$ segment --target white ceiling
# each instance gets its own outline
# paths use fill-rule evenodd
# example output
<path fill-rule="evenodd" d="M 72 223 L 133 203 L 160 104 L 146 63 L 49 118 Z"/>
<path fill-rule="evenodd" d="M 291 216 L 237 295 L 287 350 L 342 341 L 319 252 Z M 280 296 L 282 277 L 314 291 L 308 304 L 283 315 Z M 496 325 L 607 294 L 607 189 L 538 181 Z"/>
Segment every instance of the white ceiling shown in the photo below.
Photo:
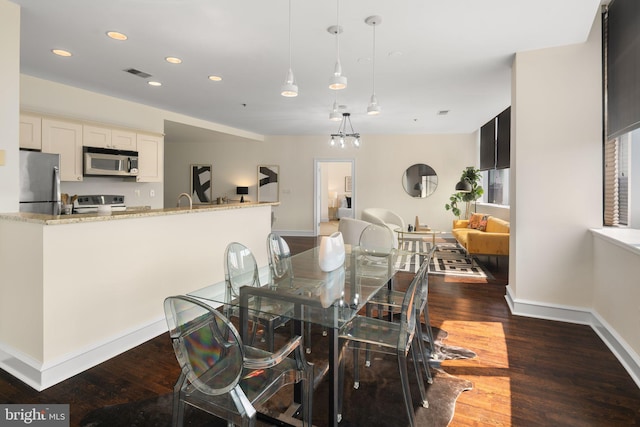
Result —
<path fill-rule="evenodd" d="M 343 72 L 348 78 L 348 89 L 333 92 L 327 87 L 336 59 L 335 38 L 326 29 L 336 23 L 336 0 L 292 0 L 292 47 L 293 69 L 301 94 L 295 98 L 284 98 L 279 93 L 288 69 L 288 0 L 10 0 L 21 5 L 21 72 L 26 74 L 153 106 L 263 135 L 326 134 L 337 131 L 338 124 L 327 119 L 334 97 L 351 112 L 354 129 L 362 134 L 471 133 L 510 104 L 510 66 L 515 52 L 584 42 L 599 9 L 600 0 L 340 0 L 340 47 Z M 372 92 L 372 63 L 373 29 L 363 21 L 370 15 L 380 15 L 383 21 L 376 29 L 376 93 L 383 112 L 378 116 L 366 116 L 366 107 Z M 129 40 L 120 43 L 105 36 L 108 29 L 127 33 Z M 122 71 L 131 67 L 153 75 L 148 80 Z M 71 58 L 57 57 L 49 51 L 55 47 L 72 51 Z M 184 62 L 177 66 L 164 61 L 167 56 L 180 57 Z M 220 74 L 225 80 L 214 84 L 206 76 Z M 146 80 L 162 81 L 162 87 L 149 87 Z M 439 110 L 450 110 L 447 116 L 438 115 Z"/>

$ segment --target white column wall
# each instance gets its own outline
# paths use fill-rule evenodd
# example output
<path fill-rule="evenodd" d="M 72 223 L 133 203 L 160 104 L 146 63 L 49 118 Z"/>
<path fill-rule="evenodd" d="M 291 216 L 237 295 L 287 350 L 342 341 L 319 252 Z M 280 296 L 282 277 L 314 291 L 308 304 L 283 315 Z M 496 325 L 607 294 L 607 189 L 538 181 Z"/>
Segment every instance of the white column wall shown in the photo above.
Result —
<path fill-rule="evenodd" d="M 18 210 L 18 192 L 19 188 L 18 175 L 19 166 L 18 145 L 19 123 L 19 91 L 20 39 L 20 7 L 6 0 L 0 0 L 0 50 L 1 54 L 0 60 L 0 150 L 4 151 L 5 164 L 0 166 L 0 212 L 10 212 Z"/>
<path fill-rule="evenodd" d="M 516 300 L 536 302 L 545 305 L 559 305 L 591 308 L 593 301 L 593 247 L 588 229 L 601 226 L 602 208 L 602 90 L 600 24 L 598 15 L 587 43 L 520 53 L 515 56 L 513 73 L 512 114 L 512 146 L 511 173 L 512 181 L 511 208 L 512 228 L 517 236 L 512 240 L 510 255 L 510 291 Z"/>

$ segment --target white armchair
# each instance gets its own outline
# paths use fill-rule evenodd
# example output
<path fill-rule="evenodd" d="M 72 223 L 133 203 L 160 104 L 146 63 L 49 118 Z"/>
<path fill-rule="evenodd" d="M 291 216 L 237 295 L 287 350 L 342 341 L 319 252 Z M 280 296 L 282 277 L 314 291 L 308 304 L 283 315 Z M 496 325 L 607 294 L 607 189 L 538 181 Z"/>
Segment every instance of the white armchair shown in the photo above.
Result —
<path fill-rule="evenodd" d="M 392 232 L 395 238 L 395 245 L 397 248 L 398 245 L 396 229 L 400 229 L 405 230 L 406 226 L 404 220 L 399 215 L 392 211 L 384 208 L 367 208 L 362 211 L 361 219 L 365 221 L 376 224 L 387 226 Z"/>
<path fill-rule="evenodd" d="M 340 219 L 338 231 L 342 232 L 344 244 L 358 245 L 361 233 L 371 223 L 364 221 L 346 217 Z"/>

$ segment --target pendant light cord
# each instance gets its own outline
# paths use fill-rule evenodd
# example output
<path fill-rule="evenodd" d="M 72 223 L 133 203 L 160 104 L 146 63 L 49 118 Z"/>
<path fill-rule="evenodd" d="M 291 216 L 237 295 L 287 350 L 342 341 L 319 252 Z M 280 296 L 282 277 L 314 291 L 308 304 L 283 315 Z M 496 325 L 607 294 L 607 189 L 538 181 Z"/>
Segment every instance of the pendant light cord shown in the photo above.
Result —
<path fill-rule="evenodd" d="M 376 28 L 377 24 L 375 22 L 373 25 L 373 43 L 372 64 L 372 79 L 373 85 L 372 92 L 374 96 L 375 94 L 375 77 L 376 55 Z"/>
<path fill-rule="evenodd" d="M 289 0 L 289 18 L 288 22 L 289 26 L 289 65 L 290 71 L 292 68 L 292 39 L 291 22 L 292 22 L 291 15 L 292 17 L 291 8 L 291 0 Z"/>
<path fill-rule="evenodd" d="M 337 55 L 336 59 L 339 64 L 341 69 L 340 58 L 340 49 L 339 36 L 340 32 L 339 15 L 339 0 L 336 1 L 337 4 L 336 13 L 336 55 Z"/>

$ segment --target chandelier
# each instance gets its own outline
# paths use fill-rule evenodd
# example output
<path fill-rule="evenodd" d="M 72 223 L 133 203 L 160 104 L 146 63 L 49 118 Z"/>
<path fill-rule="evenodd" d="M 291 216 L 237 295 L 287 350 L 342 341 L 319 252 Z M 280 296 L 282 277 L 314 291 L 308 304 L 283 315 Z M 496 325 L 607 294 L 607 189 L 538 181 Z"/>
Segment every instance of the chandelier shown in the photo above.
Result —
<path fill-rule="evenodd" d="M 334 146 L 338 145 L 342 148 L 345 148 L 347 140 L 350 141 L 353 147 L 358 148 L 360 147 L 360 134 L 354 131 L 350 118 L 350 113 L 342 113 L 342 120 L 339 127 L 338 132 L 331 134 L 330 146 L 334 147 Z M 348 133 L 347 127 L 347 122 L 349 127 L 350 131 Z"/>

